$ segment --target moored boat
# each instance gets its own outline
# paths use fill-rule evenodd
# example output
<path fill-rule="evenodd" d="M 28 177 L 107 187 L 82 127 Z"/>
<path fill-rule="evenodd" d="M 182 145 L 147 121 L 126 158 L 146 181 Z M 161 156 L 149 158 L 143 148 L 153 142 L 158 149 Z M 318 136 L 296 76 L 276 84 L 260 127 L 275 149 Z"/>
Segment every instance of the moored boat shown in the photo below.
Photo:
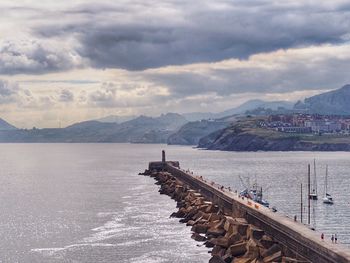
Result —
<path fill-rule="evenodd" d="M 333 198 L 328 192 L 328 164 L 326 167 L 325 185 L 324 192 L 323 203 L 328 204 L 333 204 L 334 202 Z"/>
<path fill-rule="evenodd" d="M 254 183 L 252 187 L 250 187 L 249 183 L 249 179 L 248 181 L 248 185 L 244 184 L 243 180 L 240 176 L 241 183 L 246 186 L 246 187 L 247 188 L 240 192 L 240 196 L 242 196 L 252 200 L 266 207 L 269 207 L 270 204 L 269 203 L 267 200 L 263 199 L 263 191 L 262 187 L 258 187 L 257 183 Z"/>

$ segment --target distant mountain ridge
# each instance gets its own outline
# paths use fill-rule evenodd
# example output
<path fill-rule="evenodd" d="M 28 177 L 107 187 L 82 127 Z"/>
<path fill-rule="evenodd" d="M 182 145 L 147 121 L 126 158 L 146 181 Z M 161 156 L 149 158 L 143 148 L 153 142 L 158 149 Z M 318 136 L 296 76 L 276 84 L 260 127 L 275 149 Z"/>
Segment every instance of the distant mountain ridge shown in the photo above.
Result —
<path fill-rule="evenodd" d="M 134 115 L 126 116 L 111 115 L 98 119 L 95 120 L 101 122 L 114 123 L 120 123 L 125 122 L 136 118 L 138 117 Z"/>
<path fill-rule="evenodd" d="M 0 130 L 16 130 L 17 128 L 6 121 L 4 119 L 0 118 Z"/>
<path fill-rule="evenodd" d="M 310 113 L 314 113 L 330 115 L 350 115 L 350 83 L 341 88 L 310 97 L 305 99 L 304 102 L 299 101 L 299 102 L 295 104 L 294 109 L 297 111 L 301 111 Z"/>
<path fill-rule="evenodd" d="M 275 110 L 279 108 L 292 109 L 295 103 L 287 101 L 267 101 L 256 99 L 250 100 L 234 108 L 229 109 L 218 113 L 213 113 L 209 112 L 203 113 L 199 112 L 187 113 L 182 114 L 187 120 L 191 121 L 195 121 L 205 119 L 218 119 L 238 114 L 244 114 L 248 111 L 258 109 L 256 108 L 261 108 Z"/>
<path fill-rule="evenodd" d="M 77 123 L 61 129 L 47 129 L 15 130 L 11 131 L 7 130 L 0 131 L 0 142 L 120 142 L 143 143 L 166 143 L 169 136 L 187 122 L 185 118 L 179 114 L 173 113 L 169 113 L 153 118 L 155 117 L 140 116 L 132 120 L 121 123 L 105 123 L 94 120 Z"/>

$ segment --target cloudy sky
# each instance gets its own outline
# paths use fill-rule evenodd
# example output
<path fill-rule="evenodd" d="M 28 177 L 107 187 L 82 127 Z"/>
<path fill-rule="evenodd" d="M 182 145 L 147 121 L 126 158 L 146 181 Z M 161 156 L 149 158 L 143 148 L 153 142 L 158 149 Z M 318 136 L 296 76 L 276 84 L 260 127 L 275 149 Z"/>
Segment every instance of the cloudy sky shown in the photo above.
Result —
<path fill-rule="evenodd" d="M 189 1 L 177 0 L 101 0 L 97 1 L 81 0 L 43 0 L 39 1 L 29 0 L 16 1 L 10 0 L 0 0 L 0 116 L 19 127 L 52 127 L 65 126 L 78 121 L 103 117 L 107 115 L 133 115 L 138 114 L 157 115 L 163 112 L 221 111 L 236 106 L 249 99 L 284 100 L 294 101 L 327 90 L 339 88 L 350 81 L 350 4 L 348 0 L 249 0 L 193 0 Z"/>

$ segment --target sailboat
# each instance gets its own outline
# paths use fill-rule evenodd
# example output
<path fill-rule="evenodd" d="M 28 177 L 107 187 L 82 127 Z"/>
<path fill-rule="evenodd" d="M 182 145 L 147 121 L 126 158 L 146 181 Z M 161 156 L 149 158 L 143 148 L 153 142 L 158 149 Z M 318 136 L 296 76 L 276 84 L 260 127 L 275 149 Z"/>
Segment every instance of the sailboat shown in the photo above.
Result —
<path fill-rule="evenodd" d="M 314 158 L 314 172 L 313 181 L 312 190 L 309 195 L 309 198 L 312 200 L 318 200 L 317 188 L 317 184 L 316 169 L 316 162 Z"/>
<path fill-rule="evenodd" d="M 326 167 L 325 185 L 324 194 L 323 203 L 328 204 L 333 204 L 334 202 L 332 197 L 328 192 L 328 164 Z"/>

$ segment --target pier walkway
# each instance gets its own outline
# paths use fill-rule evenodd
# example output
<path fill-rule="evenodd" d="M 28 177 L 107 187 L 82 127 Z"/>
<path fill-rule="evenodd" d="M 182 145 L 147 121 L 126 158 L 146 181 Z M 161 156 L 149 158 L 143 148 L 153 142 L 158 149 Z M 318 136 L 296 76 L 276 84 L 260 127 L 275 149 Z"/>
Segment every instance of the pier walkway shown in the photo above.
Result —
<path fill-rule="evenodd" d="M 271 210 L 247 198 L 242 199 L 238 194 L 230 191 L 212 182 L 206 181 L 202 176 L 194 175 L 188 171 L 180 170 L 178 162 L 166 162 L 164 157 L 162 162 L 151 162 L 149 165 L 149 170 L 164 170 L 170 173 L 178 179 L 186 183 L 216 204 L 226 213 L 231 213 L 246 217 L 249 223 L 253 224 L 262 229 L 267 233 L 272 236 L 279 242 L 284 245 L 294 253 L 312 262 L 319 263 L 350 263 L 350 249 L 340 244 L 333 244 L 329 241 L 321 241 L 321 233 L 311 230 L 305 225 L 281 214 L 272 212 Z"/>

